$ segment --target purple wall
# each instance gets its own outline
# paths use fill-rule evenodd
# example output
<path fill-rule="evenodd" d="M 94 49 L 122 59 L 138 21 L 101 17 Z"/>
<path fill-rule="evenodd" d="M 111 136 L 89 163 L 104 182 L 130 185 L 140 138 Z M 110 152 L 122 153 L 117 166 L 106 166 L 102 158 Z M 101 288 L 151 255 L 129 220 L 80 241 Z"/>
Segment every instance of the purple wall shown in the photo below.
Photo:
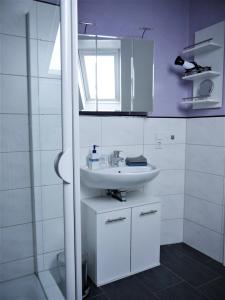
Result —
<path fill-rule="evenodd" d="M 139 27 L 148 26 L 155 28 L 152 32 L 147 33 L 146 38 L 154 40 L 155 50 L 155 81 L 154 116 L 184 116 L 186 113 L 179 108 L 179 101 L 188 94 L 184 84 L 180 79 L 177 73 L 170 69 L 176 56 L 184 46 L 188 44 L 188 1 L 172 0 L 82 0 L 78 0 L 78 10 L 79 20 L 86 21 L 95 22 L 96 26 L 88 29 L 88 33 L 93 33 L 118 36 L 140 36 Z M 83 27 L 80 27 L 80 32 L 83 32 Z"/>
<path fill-rule="evenodd" d="M 214 24 L 225 20 L 225 0 L 190 0 L 190 20 L 189 35 L 190 43 L 194 42 L 194 33 L 197 31 Z M 200 116 L 225 115 L 225 104 L 223 104 L 223 107 L 219 109 L 195 110 L 189 110 L 187 114 L 189 116 Z M 225 75 L 224 73 L 223 96 L 223 101 L 225 101 L 224 97 L 225 91 Z"/>
<path fill-rule="evenodd" d="M 181 75 L 175 71 L 173 64 L 175 57 L 180 54 L 184 46 L 188 45 L 193 38 L 193 32 L 225 19 L 225 0 L 187 0 L 187 1 L 173 0 L 78 0 L 78 9 L 79 21 L 87 21 L 96 23 L 96 26 L 88 29 L 88 33 L 119 36 L 140 36 L 141 32 L 137 28 L 144 26 L 149 26 L 154 28 L 154 30 L 146 34 L 146 38 L 154 40 L 155 50 L 155 86 L 154 109 L 153 116 L 176 116 L 180 117 L 196 115 L 216 115 L 225 114 L 225 109 L 207 110 L 189 110 L 184 107 L 180 106 L 182 98 L 188 96 L 191 90 L 191 83 L 181 80 Z M 79 29 L 82 34 L 83 30 L 82 25 Z"/>

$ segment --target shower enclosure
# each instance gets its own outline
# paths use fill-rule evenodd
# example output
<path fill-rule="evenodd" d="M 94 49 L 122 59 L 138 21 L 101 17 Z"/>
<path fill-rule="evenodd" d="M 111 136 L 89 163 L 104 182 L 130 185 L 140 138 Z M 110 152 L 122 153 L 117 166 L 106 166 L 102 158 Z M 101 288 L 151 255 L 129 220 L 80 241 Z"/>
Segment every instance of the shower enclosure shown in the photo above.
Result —
<path fill-rule="evenodd" d="M 0 168 L 0 299 L 70 299 L 82 299 L 81 282 L 80 215 L 79 192 L 79 127 L 76 79 L 76 51 L 71 51 L 76 49 L 76 1 L 68 0 L 35 1 L 31 0 L 0 0 Z"/>

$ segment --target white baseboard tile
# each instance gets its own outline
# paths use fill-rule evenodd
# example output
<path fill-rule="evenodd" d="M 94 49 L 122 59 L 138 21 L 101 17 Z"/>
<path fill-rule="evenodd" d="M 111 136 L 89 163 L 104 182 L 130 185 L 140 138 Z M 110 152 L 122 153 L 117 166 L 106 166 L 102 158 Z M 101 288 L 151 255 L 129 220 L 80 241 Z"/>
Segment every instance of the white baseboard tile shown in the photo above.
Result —
<path fill-rule="evenodd" d="M 223 233 L 223 207 L 207 201 L 197 198 L 186 195 L 185 196 L 185 203 L 184 218 L 191 221 L 201 225 L 219 233 Z"/>
<path fill-rule="evenodd" d="M 161 225 L 161 245 L 163 245 L 177 243 L 183 242 L 183 219 L 173 219 L 169 220 L 162 220 Z"/>
<path fill-rule="evenodd" d="M 187 244 L 203 253 L 220 262 L 222 262 L 223 242 L 223 235 L 199 225 L 195 223 L 185 219 L 184 222 L 184 242 Z"/>
<path fill-rule="evenodd" d="M 6 263 L 0 264 L 0 282 L 3 281 L 15 279 L 24 276 L 29 275 L 34 273 L 34 259 L 33 257 L 25 259 L 13 261 Z"/>
<path fill-rule="evenodd" d="M 168 195 L 160 196 L 162 210 L 161 214 L 161 218 L 162 220 L 169 219 L 183 219 L 184 211 L 184 196 L 183 194 L 180 194 L 176 195 Z"/>

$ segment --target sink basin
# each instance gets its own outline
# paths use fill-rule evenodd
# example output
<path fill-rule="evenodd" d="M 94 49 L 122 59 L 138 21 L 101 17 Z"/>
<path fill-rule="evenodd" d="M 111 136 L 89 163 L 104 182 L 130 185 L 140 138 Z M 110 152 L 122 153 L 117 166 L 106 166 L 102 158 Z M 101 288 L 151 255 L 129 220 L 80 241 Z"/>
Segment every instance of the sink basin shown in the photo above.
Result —
<path fill-rule="evenodd" d="M 150 165 L 146 165 L 148 166 L 130 167 L 126 166 L 122 167 L 114 167 L 102 169 L 95 170 L 91 170 L 86 167 L 81 168 L 81 181 L 87 186 L 93 188 L 105 189 L 118 190 L 128 190 L 143 186 L 146 183 L 152 180 L 159 174 L 160 170 L 154 166 Z"/>

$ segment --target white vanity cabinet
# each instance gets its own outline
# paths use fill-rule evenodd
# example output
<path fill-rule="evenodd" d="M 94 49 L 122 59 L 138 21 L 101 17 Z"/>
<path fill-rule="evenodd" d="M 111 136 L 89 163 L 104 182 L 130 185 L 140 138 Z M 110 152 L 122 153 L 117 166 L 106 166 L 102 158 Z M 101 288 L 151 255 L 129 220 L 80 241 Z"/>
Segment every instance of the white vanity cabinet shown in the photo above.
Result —
<path fill-rule="evenodd" d="M 126 209 L 122 210 L 107 213 L 99 214 L 97 216 L 97 279 L 100 283 L 106 281 L 113 280 L 119 277 L 122 277 L 129 274 L 130 270 L 130 232 L 131 214 L 130 209 Z"/>
<path fill-rule="evenodd" d="M 140 192 L 134 192 L 127 196 L 127 202 L 123 202 L 107 197 L 94 198 L 82 200 L 82 229 L 83 251 L 87 255 L 88 265 L 88 274 L 98 287 L 99 286 L 130 275 L 159 265 L 160 245 L 160 206 L 159 199 L 155 197 L 147 196 Z"/>
<path fill-rule="evenodd" d="M 132 223 L 131 246 L 131 272 L 136 273 L 150 268 L 159 264 L 160 254 L 160 249 L 159 251 L 160 243 L 160 206 L 159 202 L 154 204 L 144 205 L 132 208 Z"/>

